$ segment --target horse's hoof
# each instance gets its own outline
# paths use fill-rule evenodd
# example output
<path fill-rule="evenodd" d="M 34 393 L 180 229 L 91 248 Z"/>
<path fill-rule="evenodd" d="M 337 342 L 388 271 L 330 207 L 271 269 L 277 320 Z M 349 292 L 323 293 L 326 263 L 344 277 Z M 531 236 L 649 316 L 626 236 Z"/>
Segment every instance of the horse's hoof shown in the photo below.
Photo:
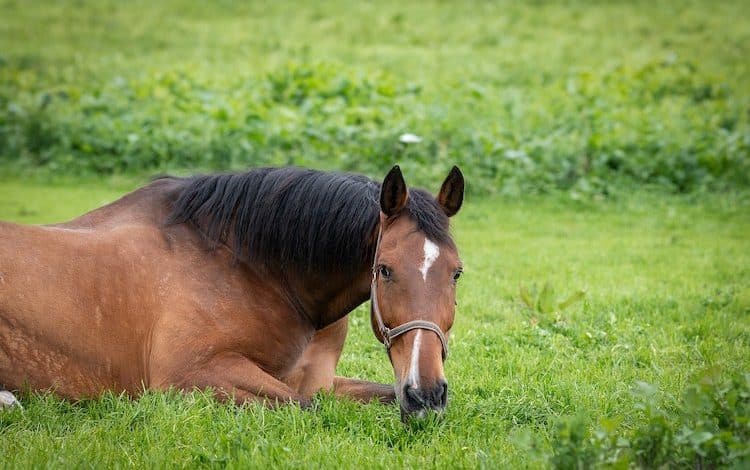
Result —
<path fill-rule="evenodd" d="M 297 402 L 299 406 L 302 410 L 309 411 L 314 411 L 317 407 L 317 403 L 311 398 L 300 398 Z"/>
<path fill-rule="evenodd" d="M 8 391 L 2 390 L 0 393 L 0 409 L 11 408 L 16 406 L 22 408 L 20 403 L 12 393 Z"/>

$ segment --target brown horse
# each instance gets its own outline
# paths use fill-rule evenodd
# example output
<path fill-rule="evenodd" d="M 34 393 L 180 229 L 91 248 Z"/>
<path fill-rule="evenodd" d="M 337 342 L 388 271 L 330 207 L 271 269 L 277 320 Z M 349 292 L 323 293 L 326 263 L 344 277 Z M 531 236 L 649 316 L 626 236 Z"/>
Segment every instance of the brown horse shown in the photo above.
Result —
<path fill-rule="evenodd" d="M 307 404 L 314 393 L 323 389 L 359 400 L 399 401 L 404 417 L 445 408 L 448 390 L 443 371 L 448 335 L 454 319 L 455 285 L 462 269 L 447 220 L 459 210 L 463 199 L 464 178 L 454 166 L 436 198 L 421 190 L 408 190 L 397 165 L 380 185 L 365 177 L 290 168 L 253 170 L 246 173 L 158 179 L 108 205 L 63 224 L 33 227 L 0 222 L 0 389 L 50 390 L 70 399 L 95 396 L 108 390 L 136 395 L 146 389 L 212 389 L 217 397 L 242 403 L 253 400 Z M 396 377 L 396 387 L 334 376 L 347 331 L 347 314 L 373 295 L 372 326 L 377 338 L 386 344 Z M 12 395 L 5 393 L 4 402 L 13 402 Z"/>

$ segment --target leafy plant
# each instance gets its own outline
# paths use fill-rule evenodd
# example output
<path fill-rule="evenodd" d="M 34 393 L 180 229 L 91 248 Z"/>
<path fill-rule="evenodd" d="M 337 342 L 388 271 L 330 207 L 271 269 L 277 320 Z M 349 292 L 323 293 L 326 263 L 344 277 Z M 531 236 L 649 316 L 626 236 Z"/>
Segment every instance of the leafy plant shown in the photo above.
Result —
<path fill-rule="evenodd" d="M 583 290 L 578 290 L 567 296 L 559 298 L 556 296 L 554 287 L 552 283 L 548 281 L 544 285 L 541 290 L 537 289 L 536 284 L 532 284 L 530 288 L 522 283 L 519 288 L 519 298 L 523 306 L 531 316 L 533 323 L 537 323 L 540 319 L 545 320 L 549 320 L 554 317 L 557 322 L 561 320 L 560 314 L 567 309 L 584 300 L 587 293 Z"/>

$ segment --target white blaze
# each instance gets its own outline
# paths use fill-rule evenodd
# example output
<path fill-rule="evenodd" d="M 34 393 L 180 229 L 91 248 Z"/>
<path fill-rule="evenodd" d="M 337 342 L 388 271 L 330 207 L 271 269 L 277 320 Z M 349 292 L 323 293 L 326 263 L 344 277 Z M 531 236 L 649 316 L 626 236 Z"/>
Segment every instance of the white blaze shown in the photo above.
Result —
<path fill-rule="evenodd" d="M 434 262 L 438 257 L 440 253 L 439 247 L 429 239 L 425 238 L 424 248 L 424 259 L 421 267 L 420 268 L 424 281 L 426 282 L 427 273 Z"/>
<path fill-rule="evenodd" d="M 408 373 L 407 384 L 408 384 L 415 388 L 419 388 L 419 351 L 421 344 L 421 338 L 422 330 L 417 330 L 414 340 L 413 345 L 411 356 L 409 374 Z"/>

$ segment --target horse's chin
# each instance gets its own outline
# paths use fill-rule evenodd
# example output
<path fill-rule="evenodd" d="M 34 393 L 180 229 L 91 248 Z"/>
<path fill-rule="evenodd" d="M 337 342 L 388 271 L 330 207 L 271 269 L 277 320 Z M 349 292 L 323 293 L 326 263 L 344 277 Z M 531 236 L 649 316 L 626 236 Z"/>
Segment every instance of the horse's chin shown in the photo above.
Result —
<path fill-rule="evenodd" d="M 427 408 L 422 408 L 414 410 L 408 410 L 402 407 L 400 409 L 401 415 L 401 419 L 404 424 L 427 422 L 442 419 L 445 413 L 445 408 L 437 408 L 433 409 Z"/>
<path fill-rule="evenodd" d="M 402 393 L 397 393 L 397 400 L 399 404 L 401 419 L 404 424 L 430 421 L 436 419 L 441 419 L 445 412 L 445 406 L 436 408 L 424 407 L 414 408 L 407 405 Z"/>

